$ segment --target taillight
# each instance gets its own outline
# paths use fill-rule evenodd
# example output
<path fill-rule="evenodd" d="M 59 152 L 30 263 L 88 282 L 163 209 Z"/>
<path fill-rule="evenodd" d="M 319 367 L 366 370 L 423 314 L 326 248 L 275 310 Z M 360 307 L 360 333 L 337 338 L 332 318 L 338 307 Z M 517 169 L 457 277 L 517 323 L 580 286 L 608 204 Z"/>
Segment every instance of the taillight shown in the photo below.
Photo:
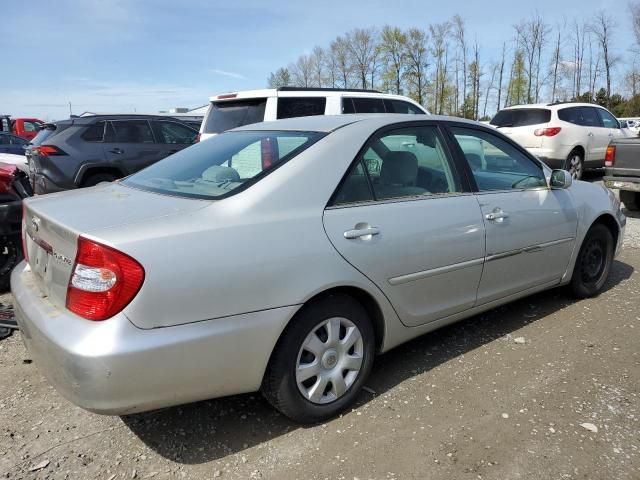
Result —
<path fill-rule="evenodd" d="M 201 138 L 201 134 L 199 133 L 198 133 L 195 138 L 194 143 L 196 143 L 200 142 Z"/>
<path fill-rule="evenodd" d="M 561 127 L 550 127 L 548 128 L 543 128 L 537 129 L 534 131 L 534 135 L 537 136 L 543 136 L 552 137 L 556 135 L 561 132 Z"/>
<path fill-rule="evenodd" d="M 87 319 L 97 321 L 108 319 L 123 310 L 137 294 L 144 282 L 145 272 L 143 267 L 135 260 L 129 256 L 112 248 L 80 236 L 78 242 L 78 249 L 72 274 L 67 291 L 66 307 L 75 314 Z"/>
<path fill-rule="evenodd" d="M 27 241 L 26 218 L 26 207 L 24 203 L 22 205 L 22 220 L 21 231 L 22 243 L 23 255 L 27 262 L 29 261 L 27 245 L 26 239 Z"/>
<path fill-rule="evenodd" d="M 616 146 L 611 145 L 607 147 L 605 157 L 605 167 L 613 167 L 615 162 Z"/>
<path fill-rule="evenodd" d="M 64 151 L 59 148 L 55 146 L 47 145 L 43 145 L 41 146 L 37 146 L 31 147 L 31 151 L 39 154 L 43 156 L 53 156 L 68 155 Z"/>

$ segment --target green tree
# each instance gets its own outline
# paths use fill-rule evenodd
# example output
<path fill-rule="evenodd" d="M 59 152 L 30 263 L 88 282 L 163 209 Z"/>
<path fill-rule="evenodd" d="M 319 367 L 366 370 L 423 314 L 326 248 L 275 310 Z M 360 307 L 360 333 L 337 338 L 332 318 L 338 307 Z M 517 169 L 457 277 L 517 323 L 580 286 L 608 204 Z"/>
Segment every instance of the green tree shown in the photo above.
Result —
<path fill-rule="evenodd" d="M 393 92 L 400 95 L 402 92 L 401 84 L 403 73 L 406 67 L 406 61 L 405 61 L 407 37 L 398 27 L 392 27 L 387 25 L 382 29 L 380 49 L 386 65 L 383 74 L 383 82 L 392 83 L 394 87 Z"/>
<path fill-rule="evenodd" d="M 280 68 L 274 73 L 273 71 L 270 75 L 268 79 L 268 84 L 269 88 L 277 88 L 291 85 L 291 76 L 289 70 L 286 68 Z"/>

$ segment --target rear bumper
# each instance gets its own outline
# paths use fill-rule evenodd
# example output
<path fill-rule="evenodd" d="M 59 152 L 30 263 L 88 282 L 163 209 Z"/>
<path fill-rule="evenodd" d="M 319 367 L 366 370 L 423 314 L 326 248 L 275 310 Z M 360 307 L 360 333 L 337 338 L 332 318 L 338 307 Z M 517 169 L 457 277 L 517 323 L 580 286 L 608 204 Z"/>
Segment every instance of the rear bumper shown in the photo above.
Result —
<path fill-rule="evenodd" d="M 604 176 L 603 180 L 606 187 L 612 189 L 619 189 L 625 191 L 629 191 L 640 192 L 640 178 L 634 177 L 618 177 Z"/>
<path fill-rule="evenodd" d="M 145 330 L 135 327 L 122 313 L 102 322 L 88 321 L 52 304 L 41 295 L 33 274 L 24 261 L 13 271 L 11 285 L 15 300 L 15 313 L 25 344 L 38 368 L 61 394 L 76 405 L 96 413 L 122 415 L 222 396 L 258 390 L 271 353 L 284 327 L 298 308 L 288 307 L 172 327 Z"/>

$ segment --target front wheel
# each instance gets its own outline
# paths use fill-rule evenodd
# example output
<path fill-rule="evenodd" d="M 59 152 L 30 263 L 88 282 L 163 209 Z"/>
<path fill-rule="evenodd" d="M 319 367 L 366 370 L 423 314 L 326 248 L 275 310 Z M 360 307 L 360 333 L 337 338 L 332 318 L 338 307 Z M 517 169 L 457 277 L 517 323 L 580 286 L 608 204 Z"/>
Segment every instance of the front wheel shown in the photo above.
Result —
<path fill-rule="evenodd" d="M 349 296 L 336 294 L 306 306 L 297 314 L 279 341 L 267 368 L 261 389 L 263 394 L 272 405 L 287 417 L 302 423 L 320 422 L 332 417 L 353 403 L 371 370 L 375 351 L 374 332 L 365 309 L 356 301 Z"/>
<path fill-rule="evenodd" d="M 595 224 L 590 229 L 586 235 L 578 255 L 572 276 L 571 285 L 574 295 L 579 298 L 585 298 L 592 297 L 600 293 L 607 279 L 613 259 L 614 251 L 614 241 L 612 233 L 607 227 L 602 224 Z"/>

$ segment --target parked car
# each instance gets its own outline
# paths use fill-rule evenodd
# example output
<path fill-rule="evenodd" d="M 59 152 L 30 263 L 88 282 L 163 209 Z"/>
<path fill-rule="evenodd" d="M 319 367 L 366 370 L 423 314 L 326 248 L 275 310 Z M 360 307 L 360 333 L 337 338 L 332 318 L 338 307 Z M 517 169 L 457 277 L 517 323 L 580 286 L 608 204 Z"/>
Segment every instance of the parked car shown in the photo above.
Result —
<path fill-rule="evenodd" d="M 620 199 L 627 209 L 631 211 L 636 211 L 640 210 L 640 137 L 620 139 L 614 139 L 608 147 L 605 165 L 605 172 L 604 183 L 608 188 L 620 190 Z"/>
<path fill-rule="evenodd" d="M 0 163 L 9 164 L 17 166 L 18 168 L 28 174 L 28 167 L 25 155 L 24 154 L 20 155 L 8 153 L 0 153 Z"/>
<path fill-rule="evenodd" d="M 629 130 L 630 134 L 629 136 L 638 136 L 640 133 L 640 122 L 639 120 L 631 119 L 617 119 L 621 122 L 621 127 Z"/>
<path fill-rule="evenodd" d="M 28 141 L 33 139 L 36 135 L 40 128 L 44 123 L 43 121 L 36 118 L 12 118 L 8 115 L 0 115 L 0 132 L 12 133 L 17 136 L 23 138 Z"/>
<path fill-rule="evenodd" d="M 374 356 L 431 330 L 545 289 L 568 284 L 577 297 L 597 296 L 606 281 L 614 255 L 620 251 L 626 220 L 613 193 L 600 185 L 574 181 L 568 172 L 548 168 L 508 137 L 478 123 L 445 117 L 393 115 L 300 117 L 242 127 L 201 142 L 116 183 L 25 201 L 24 229 L 27 261 L 13 271 L 12 285 L 18 321 L 32 358 L 59 391 L 79 406 L 102 414 L 124 414 L 260 389 L 275 407 L 298 422 L 321 421 L 352 405 L 370 372 Z"/>
<path fill-rule="evenodd" d="M 0 291 L 5 292 L 8 288 L 12 270 L 23 258 L 21 243 L 22 200 L 32 195 L 32 191 L 25 172 L 10 164 L 0 163 Z"/>
<path fill-rule="evenodd" d="M 491 121 L 492 125 L 517 142 L 552 168 L 563 168 L 569 171 L 575 179 L 580 179 L 585 169 L 604 167 L 604 160 L 606 149 L 611 139 L 627 136 L 616 118 L 606 109 L 597 105 L 582 103 L 553 103 L 549 104 L 525 105 L 509 107 L 499 111 Z"/>
<path fill-rule="evenodd" d="M 211 97 L 209 107 L 202 122 L 199 139 L 203 140 L 227 130 L 252 123 L 305 116 L 350 114 L 357 113 L 381 113 L 428 114 L 427 110 L 417 103 L 407 97 L 382 93 L 372 90 L 317 88 L 282 87 L 277 89 L 254 90 L 223 94 Z"/>
<path fill-rule="evenodd" d="M 28 145 L 29 141 L 21 137 L 5 132 L 0 132 L 0 153 L 5 153 L 19 155 L 24 156 L 26 146 Z"/>
<path fill-rule="evenodd" d="M 150 165 L 194 143 L 199 132 L 179 121 L 165 116 L 133 115 L 97 115 L 69 119 L 45 125 L 26 151 L 30 175 L 35 193 L 41 194 L 94 185 L 119 179 Z"/>

